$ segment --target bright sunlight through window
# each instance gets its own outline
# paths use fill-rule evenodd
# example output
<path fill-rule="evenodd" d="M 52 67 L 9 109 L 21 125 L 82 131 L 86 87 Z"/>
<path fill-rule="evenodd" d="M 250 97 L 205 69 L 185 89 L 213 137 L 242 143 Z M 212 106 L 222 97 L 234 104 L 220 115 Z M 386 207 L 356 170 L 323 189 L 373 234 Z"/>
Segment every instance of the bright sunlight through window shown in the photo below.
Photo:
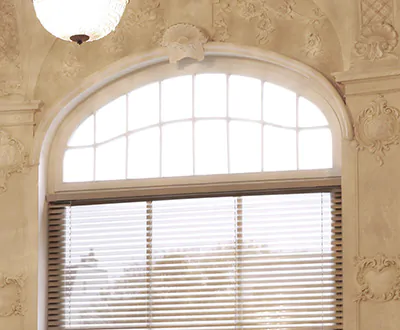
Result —
<path fill-rule="evenodd" d="M 332 135 L 325 116 L 315 105 L 303 97 L 282 87 L 250 77 L 221 74 L 198 74 L 171 78 L 144 86 L 116 99 L 94 113 L 81 123 L 70 139 L 64 157 L 63 182 L 79 182 L 219 174 L 324 169 L 332 167 Z"/>

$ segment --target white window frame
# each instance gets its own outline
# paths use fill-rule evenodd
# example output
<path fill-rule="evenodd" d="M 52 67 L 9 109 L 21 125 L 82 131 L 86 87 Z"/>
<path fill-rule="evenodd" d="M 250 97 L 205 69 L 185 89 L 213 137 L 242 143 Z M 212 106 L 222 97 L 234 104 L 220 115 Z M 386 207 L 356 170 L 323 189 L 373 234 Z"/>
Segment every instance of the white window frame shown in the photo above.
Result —
<path fill-rule="evenodd" d="M 212 190 L 212 186 L 228 185 L 246 188 L 261 182 L 266 183 L 284 185 L 288 181 L 301 181 L 310 186 L 315 179 L 333 180 L 336 186 L 341 173 L 341 138 L 340 121 L 331 105 L 317 87 L 317 82 L 293 70 L 276 65 L 251 59 L 220 56 L 207 56 L 203 62 L 177 66 L 164 62 L 134 72 L 100 89 L 78 105 L 65 119 L 59 127 L 52 144 L 49 160 L 48 181 L 48 188 L 49 200 L 61 200 L 73 196 L 77 198 L 93 198 L 107 195 L 116 197 L 131 193 L 148 195 L 149 191 L 165 190 L 174 191 L 194 191 L 208 187 Z M 68 141 L 75 130 L 85 118 L 111 101 L 140 87 L 150 83 L 177 76 L 198 74 L 201 73 L 217 73 L 234 74 L 248 76 L 279 85 L 292 91 L 316 104 L 325 116 L 327 120 L 332 133 L 333 168 L 321 170 L 306 170 L 275 172 L 265 172 L 245 174 L 231 174 L 149 179 L 136 179 L 71 183 L 63 183 L 63 160 Z"/>

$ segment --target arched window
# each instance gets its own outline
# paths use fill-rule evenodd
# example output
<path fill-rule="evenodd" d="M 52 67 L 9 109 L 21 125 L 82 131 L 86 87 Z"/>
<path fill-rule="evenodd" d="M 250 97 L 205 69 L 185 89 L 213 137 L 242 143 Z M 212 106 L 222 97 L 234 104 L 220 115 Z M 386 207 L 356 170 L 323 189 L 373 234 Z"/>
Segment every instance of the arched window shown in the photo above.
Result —
<path fill-rule="evenodd" d="M 338 124 L 334 114 L 326 110 L 327 100 L 293 72 L 284 73 L 264 64 L 229 58 L 207 60 L 182 74 L 164 66 L 142 70 L 108 85 L 83 103 L 61 124 L 52 149 L 49 204 L 48 265 L 48 329 L 175 329 L 198 330 L 271 329 L 342 329 L 342 252 L 340 170 Z M 245 67 L 250 64 L 252 68 L 247 75 Z"/>
<path fill-rule="evenodd" d="M 275 84 L 247 76 L 222 74 L 196 74 L 171 78 L 146 85 L 116 99 L 96 111 L 81 123 L 69 140 L 64 158 L 63 171 L 63 182 L 73 182 L 151 178 L 164 177 L 300 170 L 332 168 L 332 137 L 328 122 L 317 106 L 302 96 Z"/>

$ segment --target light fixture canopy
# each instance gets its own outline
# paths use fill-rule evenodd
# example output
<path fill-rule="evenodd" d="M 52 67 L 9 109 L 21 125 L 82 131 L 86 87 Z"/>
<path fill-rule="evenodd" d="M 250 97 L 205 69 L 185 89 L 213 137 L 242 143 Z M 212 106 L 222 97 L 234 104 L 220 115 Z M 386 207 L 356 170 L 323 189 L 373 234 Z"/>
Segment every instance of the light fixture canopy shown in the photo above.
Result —
<path fill-rule="evenodd" d="M 45 29 L 57 38 L 82 44 L 84 42 L 97 40 L 103 38 L 114 30 L 119 23 L 129 0 L 33 0 L 33 2 L 37 17 Z"/>

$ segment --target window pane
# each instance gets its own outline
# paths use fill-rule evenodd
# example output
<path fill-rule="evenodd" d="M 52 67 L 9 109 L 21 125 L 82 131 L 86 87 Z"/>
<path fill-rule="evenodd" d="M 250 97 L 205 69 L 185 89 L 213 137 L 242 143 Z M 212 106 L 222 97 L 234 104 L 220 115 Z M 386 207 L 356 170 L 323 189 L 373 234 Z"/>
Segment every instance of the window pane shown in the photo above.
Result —
<path fill-rule="evenodd" d="M 128 97 L 129 111 L 128 117 L 129 119 L 129 130 L 140 128 L 156 124 L 159 122 L 159 82 L 150 84 L 138 89 L 131 92 Z"/>
<path fill-rule="evenodd" d="M 227 92 L 226 88 L 227 76 L 224 74 L 201 74 L 195 76 L 195 117 L 225 117 L 227 114 L 226 104 Z"/>
<path fill-rule="evenodd" d="M 317 169 L 332 168 L 332 137 L 331 132 L 328 128 L 324 129 L 303 130 L 299 132 L 299 169 Z"/>
<path fill-rule="evenodd" d="M 94 143 L 94 116 L 92 115 L 83 121 L 75 131 L 71 137 L 68 143 L 68 146 L 73 147 L 78 146 L 82 146 L 93 145 Z"/>
<path fill-rule="evenodd" d="M 296 148 L 296 134 L 295 130 L 272 127 L 273 126 L 265 126 L 264 131 L 264 171 L 278 171 L 295 170 L 297 169 Z"/>
<path fill-rule="evenodd" d="M 280 86 L 266 82 L 264 85 L 264 92 L 263 101 L 264 121 L 272 124 L 284 126 L 289 127 L 296 127 L 296 95 L 295 93 Z"/>
<path fill-rule="evenodd" d="M 202 175 L 228 173 L 227 154 L 227 126 L 226 121 L 220 120 L 203 120 L 197 122 L 195 126 L 195 174 Z"/>
<path fill-rule="evenodd" d="M 74 149 L 66 150 L 64 157 L 63 170 L 63 182 L 79 182 L 92 181 L 94 177 L 94 148 L 83 148 L 81 149 Z"/>
<path fill-rule="evenodd" d="M 126 177 L 125 171 L 126 165 L 126 137 L 123 137 L 116 140 L 103 145 L 99 146 L 96 151 L 96 180 L 112 180 L 125 179 Z"/>
<path fill-rule="evenodd" d="M 170 124 L 163 126 L 162 131 L 162 177 L 177 176 L 182 176 L 193 175 L 192 127 L 192 122 L 184 122 L 182 123 Z"/>
<path fill-rule="evenodd" d="M 160 128 L 156 127 L 135 133 L 129 137 L 129 143 L 128 174 L 128 178 L 151 178 L 160 176 Z"/>
<path fill-rule="evenodd" d="M 306 99 L 300 96 L 299 101 L 299 127 L 311 127 L 322 126 L 329 125 L 324 115 L 320 109 L 313 103 Z"/>
<path fill-rule="evenodd" d="M 163 81 L 161 85 L 162 91 L 162 98 L 161 102 L 162 110 L 162 122 L 181 119 L 190 118 L 192 117 L 192 76 L 182 76 L 178 77 L 169 79 Z"/>
<path fill-rule="evenodd" d="M 261 131 L 262 127 L 261 124 L 245 122 L 233 121 L 230 124 L 230 135 L 229 139 L 230 149 L 230 169 L 231 173 L 235 173 L 258 172 L 262 171 L 261 158 L 262 153 L 261 148 Z"/>
<path fill-rule="evenodd" d="M 96 142 L 100 143 L 125 133 L 126 131 L 126 96 L 124 95 L 108 104 L 96 112 Z"/>
<path fill-rule="evenodd" d="M 229 117 L 248 119 L 261 120 L 261 81 L 257 79 L 253 78 L 240 76 L 236 75 L 232 75 L 229 79 Z"/>

